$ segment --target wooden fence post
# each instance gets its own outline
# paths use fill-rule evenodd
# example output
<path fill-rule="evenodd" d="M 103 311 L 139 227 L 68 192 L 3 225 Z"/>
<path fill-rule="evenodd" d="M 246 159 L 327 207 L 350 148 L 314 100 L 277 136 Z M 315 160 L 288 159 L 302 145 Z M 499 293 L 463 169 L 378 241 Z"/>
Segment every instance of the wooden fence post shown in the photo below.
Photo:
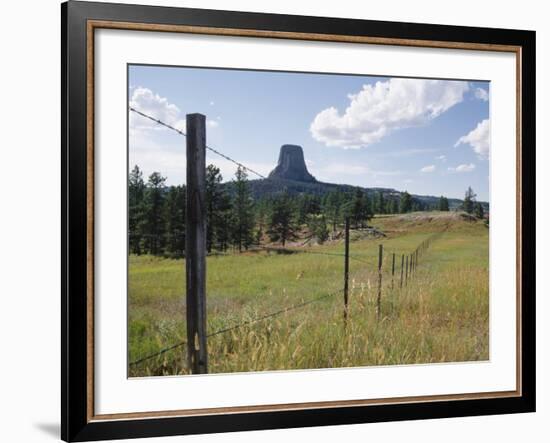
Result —
<path fill-rule="evenodd" d="M 403 284 L 404 266 L 404 254 L 402 254 L 401 263 L 400 280 L 400 288 L 402 288 Z"/>
<path fill-rule="evenodd" d="M 391 276 L 392 274 L 391 283 L 391 288 L 393 292 L 394 287 L 394 283 L 395 265 L 395 253 L 392 253 L 392 271 Z"/>
<path fill-rule="evenodd" d="M 205 116 L 201 114 L 187 114 L 186 119 L 187 138 L 186 155 L 187 170 L 186 185 L 186 307 L 187 331 L 187 357 L 189 368 L 193 374 L 207 374 L 206 306 L 206 222 L 205 199 L 206 188 L 205 181 L 205 159 L 206 137 Z"/>
<path fill-rule="evenodd" d="M 348 299 L 349 283 L 349 233 L 350 221 L 349 217 L 345 217 L 345 252 L 344 257 L 345 255 L 344 262 L 344 320 L 346 323 L 348 316 L 348 305 L 349 297 Z"/>
<path fill-rule="evenodd" d="M 407 284 L 409 275 L 409 255 L 407 255 L 406 258 L 405 276 L 405 285 Z"/>
<path fill-rule="evenodd" d="M 378 319 L 380 318 L 381 308 L 381 302 L 382 280 L 382 272 L 383 250 L 383 246 L 381 243 L 379 246 L 378 267 L 378 285 L 377 306 L 377 315 Z"/>

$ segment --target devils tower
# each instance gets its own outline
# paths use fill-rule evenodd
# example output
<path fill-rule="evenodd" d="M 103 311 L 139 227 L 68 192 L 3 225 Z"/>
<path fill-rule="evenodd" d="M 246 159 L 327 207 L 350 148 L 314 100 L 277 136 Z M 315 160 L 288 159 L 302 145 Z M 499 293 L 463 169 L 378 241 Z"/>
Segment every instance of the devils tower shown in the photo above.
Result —
<path fill-rule="evenodd" d="M 311 175 L 308 171 L 305 163 L 303 151 L 301 146 L 286 144 L 281 146 L 278 162 L 277 166 L 269 173 L 269 178 L 274 179 L 281 179 L 305 182 L 316 182 L 315 177 Z"/>

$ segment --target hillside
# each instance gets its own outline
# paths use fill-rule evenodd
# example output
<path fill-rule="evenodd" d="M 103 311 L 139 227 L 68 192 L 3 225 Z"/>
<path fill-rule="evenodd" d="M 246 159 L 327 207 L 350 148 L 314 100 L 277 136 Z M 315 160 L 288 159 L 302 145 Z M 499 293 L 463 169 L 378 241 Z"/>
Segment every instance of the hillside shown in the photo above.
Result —
<path fill-rule="evenodd" d="M 308 171 L 302 146 L 286 144 L 281 146 L 277 164 L 266 179 L 253 180 L 249 181 L 252 194 L 255 200 L 285 192 L 293 196 L 307 194 L 322 197 L 328 193 L 338 190 L 344 193 L 352 193 L 359 187 L 350 185 L 329 183 L 319 181 Z M 371 188 L 361 188 L 371 199 L 382 192 L 386 200 L 400 199 L 402 192 L 389 188 L 375 187 Z M 438 207 L 440 196 L 411 195 L 414 202 L 418 208 L 426 209 Z M 448 198 L 450 209 L 457 209 L 461 204 L 463 200 Z M 231 195 L 233 192 L 233 186 L 230 182 L 225 184 L 226 188 Z M 482 203 L 488 211 L 488 203 L 482 202 Z"/>
<path fill-rule="evenodd" d="M 309 194 L 321 197 L 330 192 L 337 190 L 344 192 L 352 192 L 359 187 L 350 185 L 327 183 L 318 181 L 312 182 L 307 182 L 283 179 L 271 178 L 266 179 L 250 180 L 249 184 L 253 198 L 258 199 L 263 197 L 287 191 L 291 195 Z M 382 188 L 378 187 L 366 188 L 362 187 L 369 197 L 374 197 L 378 192 L 383 192 L 385 198 L 399 198 L 402 192 L 396 190 L 391 188 Z M 439 202 L 439 196 L 434 196 L 418 195 L 412 194 L 413 199 L 428 207 L 436 206 Z M 450 198 L 449 203 L 450 209 L 455 209 L 459 207 L 463 200 Z M 224 184 L 230 194 L 233 192 L 233 182 L 228 182 Z M 487 210 L 488 208 L 488 203 L 482 202 Z"/>

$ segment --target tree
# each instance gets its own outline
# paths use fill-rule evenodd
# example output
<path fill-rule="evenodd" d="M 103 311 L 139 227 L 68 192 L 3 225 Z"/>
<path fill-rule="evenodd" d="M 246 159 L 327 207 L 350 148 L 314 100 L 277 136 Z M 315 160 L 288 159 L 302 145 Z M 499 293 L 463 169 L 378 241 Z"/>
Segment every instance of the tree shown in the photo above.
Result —
<path fill-rule="evenodd" d="M 484 217 L 484 210 L 483 206 L 480 202 L 476 202 L 474 206 L 474 210 L 475 216 L 479 219 L 483 219 Z"/>
<path fill-rule="evenodd" d="M 406 191 L 401 194 L 400 203 L 400 212 L 402 213 L 406 213 L 411 211 L 412 209 L 412 198 L 410 194 Z"/>
<path fill-rule="evenodd" d="M 395 214 L 399 213 L 399 202 L 398 198 L 392 197 L 391 202 L 391 209 L 389 212 L 393 214 Z"/>
<path fill-rule="evenodd" d="M 349 216 L 356 228 L 360 227 L 363 228 L 365 224 L 372 218 L 373 214 L 371 203 L 368 197 L 361 188 L 357 188 L 352 198 L 346 205 L 346 215 Z"/>
<path fill-rule="evenodd" d="M 447 198 L 443 196 L 441 196 L 439 202 L 439 211 L 449 211 L 449 203 Z"/>
<path fill-rule="evenodd" d="M 309 230 L 312 235 L 317 238 L 318 242 L 321 244 L 327 240 L 329 236 L 329 231 L 327 227 L 327 223 L 324 214 L 310 214 L 307 221 Z"/>
<path fill-rule="evenodd" d="M 256 231 L 254 235 L 255 239 L 255 244 L 260 245 L 264 236 L 269 212 L 271 205 L 270 199 L 263 198 L 255 202 L 255 207 L 256 211 L 255 215 L 256 225 Z"/>
<path fill-rule="evenodd" d="M 335 190 L 328 193 L 325 200 L 324 207 L 324 212 L 328 221 L 332 226 L 333 233 L 334 231 L 335 233 L 337 224 L 341 222 L 342 215 L 342 211 L 343 197 L 342 192 L 338 190 Z"/>
<path fill-rule="evenodd" d="M 223 250 L 227 243 L 227 232 L 230 219 L 227 213 L 230 206 L 229 196 L 221 185 L 223 178 L 218 167 L 211 165 L 207 165 L 206 172 L 206 241 L 207 251 L 210 253 L 216 244 Z"/>
<path fill-rule="evenodd" d="M 386 213 L 386 205 L 384 195 L 382 191 L 379 191 L 377 195 L 376 210 L 377 214 L 382 214 Z"/>
<path fill-rule="evenodd" d="M 129 175 L 128 186 L 128 212 L 129 248 L 131 253 L 140 255 L 142 252 L 141 244 L 142 240 L 143 218 L 145 185 L 142 172 L 136 164 Z"/>
<path fill-rule="evenodd" d="M 246 172 L 243 167 L 239 166 L 236 172 L 234 181 L 235 189 L 235 195 L 233 203 L 232 219 L 233 225 L 232 234 L 233 243 L 238 249 L 240 253 L 244 247 L 246 249 L 254 242 L 253 234 L 254 222 L 253 203 L 248 184 L 248 177 Z"/>
<path fill-rule="evenodd" d="M 472 214 L 474 211 L 474 205 L 476 197 L 476 195 L 470 186 L 467 190 L 465 193 L 465 196 L 463 204 L 463 208 L 468 214 Z"/>
<path fill-rule="evenodd" d="M 166 178 L 162 176 L 159 172 L 153 172 L 149 177 L 146 188 L 145 193 L 144 226 L 144 243 L 148 252 L 154 255 L 159 255 L 162 251 L 164 244 L 164 240 L 165 226 L 163 214 L 165 195 L 165 184 Z"/>
<path fill-rule="evenodd" d="M 309 214 L 319 214 L 321 210 L 321 203 L 319 197 L 315 195 L 305 194 L 299 197 L 297 202 L 298 204 L 298 223 L 302 224 L 307 222 Z"/>
<path fill-rule="evenodd" d="M 165 204 L 166 234 L 166 252 L 175 257 L 183 257 L 185 253 L 185 228 L 186 206 L 186 190 L 185 186 L 171 186 L 167 193 Z"/>
<path fill-rule="evenodd" d="M 294 209 L 290 198 L 286 192 L 274 199 L 269 223 L 268 234 L 272 241 L 280 241 L 283 247 L 284 247 L 287 241 L 295 240 L 297 237 L 298 228 L 296 225 Z"/>

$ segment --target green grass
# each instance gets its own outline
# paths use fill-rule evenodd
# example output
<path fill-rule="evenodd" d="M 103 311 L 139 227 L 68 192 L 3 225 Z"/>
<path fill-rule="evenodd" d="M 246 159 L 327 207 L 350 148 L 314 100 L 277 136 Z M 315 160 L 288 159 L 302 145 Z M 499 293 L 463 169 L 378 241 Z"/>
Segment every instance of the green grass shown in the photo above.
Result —
<path fill-rule="evenodd" d="M 350 254 L 359 260 L 350 260 L 349 320 L 345 326 L 343 320 L 343 296 L 341 292 L 300 308 L 208 338 L 209 373 L 294 369 L 487 360 L 489 351 L 488 340 L 489 305 L 488 284 L 488 230 L 482 223 L 462 220 L 459 215 L 434 213 L 375 218 L 371 223 L 388 234 L 387 239 L 369 239 L 359 232 L 352 232 Z M 209 333 L 247 321 L 340 290 L 343 285 L 343 257 L 303 253 L 287 255 L 262 252 L 248 252 L 207 257 L 207 313 Z M 185 340 L 185 261 L 131 255 L 129 266 L 129 360 L 133 361 Z M 184 346 L 130 368 L 130 376 L 187 374 Z M 400 258 L 402 253 L 411 253 L 425 238 L 445 230 L 422 257 L 414 277 L 399 290 Z M 383 281 L 380 318 L 377 316 L 378 244 L 384 246 Z M 304 249 L 317 252 L 343 253 L 343 242 Z M 396 269 L 392 291 L 391 286 L 391 255 L 396 252 Z"/>

